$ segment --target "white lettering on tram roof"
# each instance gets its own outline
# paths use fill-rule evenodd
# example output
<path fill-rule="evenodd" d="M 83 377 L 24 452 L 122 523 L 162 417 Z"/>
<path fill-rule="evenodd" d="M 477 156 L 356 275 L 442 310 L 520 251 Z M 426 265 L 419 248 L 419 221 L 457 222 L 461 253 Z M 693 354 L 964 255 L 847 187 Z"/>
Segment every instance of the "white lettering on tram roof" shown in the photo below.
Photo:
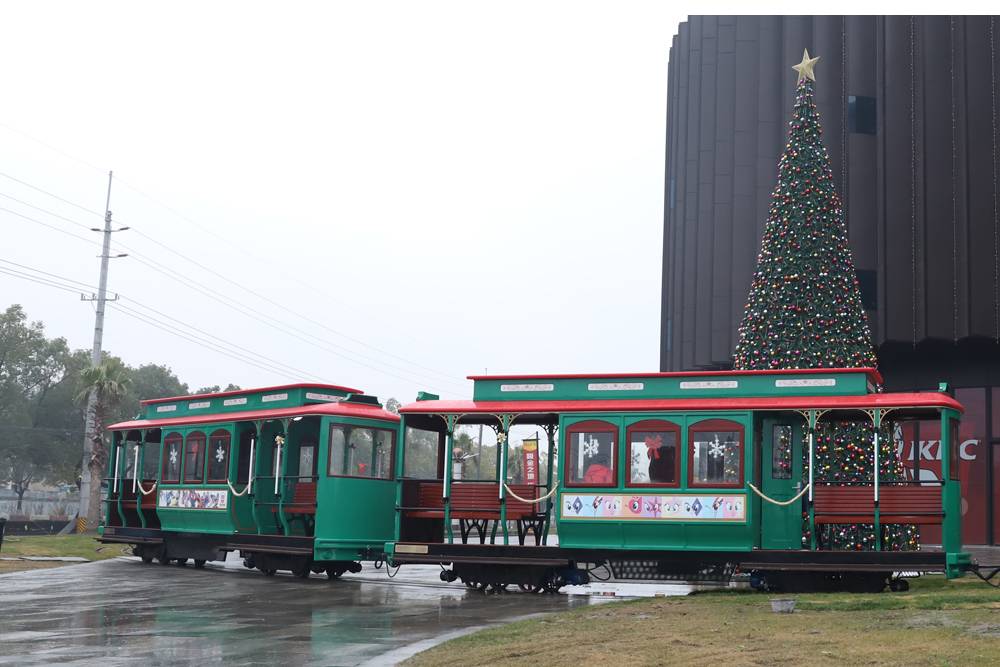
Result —
<path fill-rule="evenodd" d="M 307 400 L 320 400 L 336 402 L 342 401 L 344 397 L 326 394 L 321 394 L 317 393 L 307 392 L 306 397 Z"/>
<path fill-rule="evenodd" d="M 588 385 L 588 390 L 593 391 L 624 391 L 644 390 L 644 383 L 592 383 Z"/>
<path fill-rule="evenodd" d="M 836 379 L 832 378 L 821 378 L 819 379 L 781 379 L 775 380 L 775 387 L 809 387 L 832 386 L 836 386 Z"/>
<path fill-rule="evenodd" d="M 208 408 L 212 405 L 210 401 L 205 401 L 201 402 L 193 402 L 188 405 L 189 409 L 199 409 Z"/>
<path fill-rule="evenodd" d="M 224 400 L 224 406 L 228 407 L 229 406 L 243 405 L 247 404 L 248 399 L 245 397 L 237 398 Z"/>
<path fill-rule="evenodd" d="M 165 406 L 157 406 L 156 410 L 158 413 L 163 412 L 170 412 L 178 410 L 176 405 L 167 405 Z"/>
<path fill-rule="evenodd" d="M 738 381 L 692 381 L 690 382 L 680 382 L 680 389 L 729 389 L 738 388 Z"/>
<path fill-rule="evenodd" d="M 262 402 L 270 402 L 287 400 L 289 394 L 285 393 L 280 394 L 275 394 L 262 396 Z"/>
<path fill-rule="evenodd" d="M 512 384 L 510 385 L 501 385 L 500 389 L 503 392 L 518 392 L 541 391 L 554 391 L 554 384 Z"/>

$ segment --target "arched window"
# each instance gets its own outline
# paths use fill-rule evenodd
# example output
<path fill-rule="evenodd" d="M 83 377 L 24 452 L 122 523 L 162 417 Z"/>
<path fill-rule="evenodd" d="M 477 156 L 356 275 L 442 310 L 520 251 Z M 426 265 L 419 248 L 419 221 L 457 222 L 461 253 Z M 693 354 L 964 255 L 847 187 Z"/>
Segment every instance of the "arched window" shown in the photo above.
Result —
<path fill-rule="evenodd" d="M 221 429 L 212 433 L 209 439 L 208 454 L 208 482 L 223 484 L 227 482 L 229 473 L 230 450 L 231 436 L 228 431 Z"/>
<path fill-rule="evenodd" d="M 680 450 L 681 430 L 679 425 L 663 420 L 654 419 L 641 421 L 630 425 L 626 428 L 628 447 L 628 466 L 626 486 L 633 486 L 680 487 Z"/>
<path fill-rule="evenodd" d="M 166 435 L 163 441 L 162 483 L 179 483 L 183 450 L 183 436 L 179 433 L 174 432 Z"/>
<path fill-rule="evenodd" d="M 598 420 L 589 420 L 573 424 L 566 429 L 567 454 L 564 467 L 565 473 L 565 482 L 567 486 L 614 487 L 618 486 L 617 467 L 617 445 L 619 429 L 615 424 Z"/>
<path fill-rule="evenodd" d="M 183 479 L 185 483 L 191 483 L 198 484 L 203 483 L 204 479 L 205 449 L 206 435 L 198 430 L 187 435 L 185 450 Z"/>
<path fill-rule="evenodd" d="M 697 422 L 689 428 L 689 487 L 740 488 L 744 487 L 743 476 L 744 472 L 743 451 L 744 427 L 738 423 L 729 420 L 716 419 Z"/>

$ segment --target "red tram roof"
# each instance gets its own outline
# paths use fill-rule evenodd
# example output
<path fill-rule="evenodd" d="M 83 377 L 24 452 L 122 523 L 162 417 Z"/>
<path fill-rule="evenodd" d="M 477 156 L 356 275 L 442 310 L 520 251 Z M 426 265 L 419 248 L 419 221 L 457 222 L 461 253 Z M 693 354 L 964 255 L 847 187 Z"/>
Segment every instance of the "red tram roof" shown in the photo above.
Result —
<path fill-rule="evenodd" d="M 209 423 L 279 419 L 301 416 L 331 416 L 352 417 L 384 420 L 399 423 L 400 417 L 378 406 L 355 403 L 335 402 L 273 409 L 196 415 L 171 418 L 134 420 L 111 425 L 108 430 L 127 430 L 161 428 L 175 426 L 184 426 Z"/>
<path fill-rule="evenodd" d="M 812 368 L 810 369 L 770 369 L 715 371 L 693 371 L 650 373 L 563 374 L 503 375 L 482 375 L 466 376 L 472 380 L 528 380 L 551 379 L 574 379 L 599 378 L 603 379 L 620 378 L 642 378 L 706 376 L 770 375 L 791 374 L 807 374 L 866 373 L 873 383 L 882 384 L 883 378 L 875 368 Z"/>
<path fill-rule="evenodd" d="M 221 397 L 239 394 L 258 393 L 262 393 L 286 389 L 309 388 L 323 388 L 346 393 L 363 394 L 362 390 L 340 386 L 327 384 L 307 383 L 298 383 L 268 387 L 247 389 L 225 392 L 219 392 L 207 394 L 201 394 L 142 400 L 141 404 L 146 405 L 160 403 L 190 400 L 195 398 L 208 397 Z"/>
<path fill-rule="evenodd" d="M 400 414 L 554 413 L 581 412 L 691 411 L 758 410 L 806 410 L 914 408 L 938 409 L 951 408 L 963 414 L 964 408 L 956 400 L 943 393 L 886 393 L 854 396 L 754 397 L 701 398 L 679 399 L 566 400 L 500 401 L 438 400 L 414 402 L 400 408 Z"/>

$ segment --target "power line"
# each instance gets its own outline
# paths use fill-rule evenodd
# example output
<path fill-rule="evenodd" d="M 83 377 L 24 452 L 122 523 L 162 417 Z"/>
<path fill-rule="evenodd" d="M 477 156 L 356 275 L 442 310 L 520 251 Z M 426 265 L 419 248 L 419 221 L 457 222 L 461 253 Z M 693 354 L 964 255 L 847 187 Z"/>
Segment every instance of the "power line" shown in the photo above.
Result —
<path fill-rule="evenodd" d="M 0 207 L 0 211 L 4 211 L 27 220 L 72 237 L 95 245 L 102 246 L 102 243 L 78 236 L 68 231 L 46 223 L 34 219 L 6 208 Z"/>
<path fill-rule="evenodd" d="M 163 265 L 120 243 L 115 242 L 121 249 L 129 251 L 131 257 L 141 264 L 244 315 L 261 323 L 325 351 L 365 367 L 413 383 L 413 378 L 406 378 L 362 362 L 318 344 L 293 333 L 287 329 L 300 333 L 359 357 L 391 368 L 436 382 L 442 382 L 462 387 L 463 390 L 468 391 L 468 386 L 440 378 L 430 377 L 347 349 L 287 323 L 283 323 L 279 326 L 254 314 L 251 307 L 228 297 L 211 288 L 195 286 L 185 279 L 173 274 Z"/>
<path fill-rule="evenodd" d="M 272 371 L 284 376 L 299 379 L 309 377 L 325 382 L 324 378 L 298 369 L 224 340 L 181 321 L 159 312 L 142 304 L 132 301 L 138 305 L 193 330 L 221 341 L 225 344 L 244 351 L 263 361 L 265 365 L 242 354 L 223 349 L 221 345 L 186 332 L 178 332 L 159 320 L 119 304 L 112 306 L 126 314 L 152 326 L 176 335 L 214 351 L 265 370 Z M 52 280 L 33 276 L 26 272 L 0 267 L 0 273 L 31 282 L 73 293 L 78 293 L 78 289 L 70 286 L 62 285 Z M 6 261 L 0 258 L 0 262 L 11 264 L 67 282 L 79 282 Z M 290 370 L 298 375 L 293 375 L 279 367 Z"/>
<path fill-rule="evenodd" d="M 471 363 L 445 350 L 441 350 L 417 338 L 332 297 L 314 286 L 276 267 L 175 210 L 121 179 L 120 177 L 114 177 L 118 182 L 207 233 L 215 237 L 288 278 L 310 289 L 333 302 L 346 308 L 398 334 L 406 337 L 431 349 L 466 363 Z M 103 174 L 104 170 L 0 122 L 0 126 Z M 1 173 L 2 175 L 93 214 L 103 217 L 102 215 L 14 178 Z"/>
<path fill-rule="evenodd" d="M 161 324 L 169 327 L 171 323 L 181 324 L 187 329 L 195 331 L 216 340 L 221 341 L 221 345 L 226 345 L 245 352 L 269 363 L 297 373 L 302 376 L 306 376 L 325 381 L 321 377 L 275 360 L 214 335 L 138 302 L 132 299 L 127 299 L 136 305 L 171 321 L 169 322 L 157 321 Z M 148 315 L 139 313 L 118 302 L 116 308 L 135 313 L 151 319 L 155 319 Z M 214 345 L 219 345 L 219 343 L 210 343 Z"/>
<path fill-rule="evenodd" d="M 56 148 L 30 136 L 5 124 L 0 123 L 1 126 L 13 132 L 60 154 L 95 170 L 103 174 L 107 173 L 106 171 Z"/>
<path fill-rule="evenodd" d="M 338 335 L 358 344 L 400 361 L 445 377 L 440 378 L 436 378 L 417 373 L 409 369 L 399 367 L 357 352 L 355 352 L 309 333 L 301 329 L 286 324 L 286 326 L 307 335 L 339 348 L 345 351 L 369 360 L 375 363 L 379 363 L 404 372 L 412 373 L 417 376 L 437 382 L 446 382 L 467 390 L 467 385 L 456 383 L 451 380 L 445 378 L 450 376 L 434 369 L 421 365 L 375 347 L 340 332 L 301 314 L 252 290 L 209 268 L 204 266 L 136 229 L 130 227 L 130 229 L 167 250 L 210 273 L 240 288 L 256 297 L 261 299 L 286 311 L 304 320 Z M 56 214 L 44 209 L 26 203 L 9 196 L 0 193 L 0 196 L 4 196 L 19 202 L 28 206 L 86 229 L 90 229 L 83 224 Z M 19 216 L 36 223 L 67 234 L 76 238 L 81 238 L 53 226 L 15 212 L 0 207 L 0 210 L 6 211 Z M 86 211 L 87 209 L 19 180 L 1 173 L 0 174 L 55 198 L 78 207 Z M 138 257 L 144 257 L 143 255 L 119 242 L 116 241 L 116 244 L 130 253 Z M 172 279 L 176 280 L 182 284 L 187 284 L 182 281 L 172 274 L 159 271 Z M 161 267 L 164 266 L 146 256 L 145 259 Z M 206 287 L 210 291 L 221 296 L 225 296 L 216 291 Z M 344 357 L 356 363 L 361 363 L 349 357 Z M 239 304 L 245 308 L 251 308 L 243 304 Z M 190 288 L 198 290 L 190 285 L 185 285 Z M 327 350 L 334 354 L 338 353 Z M 370 368 L 372 367 L 362 364 Z"/>
<path fill-rule="evenodd" d="M 75 283 L 89 289 L 97 289 L 92 285 L 55 275 L 55 274 L 48 273 L 28 266 L 15 263 L 8 260 L 0 259 L 1 262 L 31 271 L 58 279 L 67 282 Z"/>
<path fill-rule="evenodd" d="M 196 266 L 260 299 L 296 316 L 310 323 L 353 342 L 400 361 L 442 376 L 452 377 L 435 369 L 418 364 L 371 345 L 347 335 L 293 310 L 284 305 L 256 292 L 220 273 L 195 261 L 186 255 L 173 249 L 145 234 L 134 227 L 129 227 L 136 233 Z M 127 250 L 125 246 L 120 246 Z"/>
<path fill-rule="evenodd" d="M 104 216 L 98 212 L 92 211 L 80 205 L 51 193 L 47 191 L 30 184 L 8 175 L 0 172 L 0 176 L 7 178 L 32 189 L 47 195 L 96 216 L 103 218 Z"/>
<path fill-rule="evenodd" d="M 296 375 L 274 367 L 265 365 L 253 360 L 226 350 L 215 344 L 177 329 L 163 325 L 152 318 L 136 311 L 130 309 L 126 310 L 118 303 L 108 302 L 107 306 L 116 310 L 127 316 L 140 321 L 150 326 L 172 334 L 213 351 L 254 366 L 294 380 L 303 380 L 303 374 Z M 310 374 L 304 374 L 306 376 L 318 379 L 325 382 L 321 377 Z"/>

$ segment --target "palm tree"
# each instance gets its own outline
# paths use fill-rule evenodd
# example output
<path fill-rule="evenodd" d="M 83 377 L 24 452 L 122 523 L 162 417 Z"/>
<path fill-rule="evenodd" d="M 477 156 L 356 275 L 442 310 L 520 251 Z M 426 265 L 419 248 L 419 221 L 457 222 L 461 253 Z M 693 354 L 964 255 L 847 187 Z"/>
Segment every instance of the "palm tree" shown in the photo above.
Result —
<path fill-rule="evenodd" d="M 92 447 L 91 456 L 87 463 L 91 475 L 90 494 L 85 533 L 96 533 L 100 520 L 101 479 L 110 456 L 104 447 L 105 423 L 111 411 L 122 403 L 127 396 L 131 379 L 127 377 L 125 367 L 119 359 L 110 359 L 103 364 L 83 370 L 79 377 L 75 402 L 80 405 L 86 405 L 93 424 Z"/>

